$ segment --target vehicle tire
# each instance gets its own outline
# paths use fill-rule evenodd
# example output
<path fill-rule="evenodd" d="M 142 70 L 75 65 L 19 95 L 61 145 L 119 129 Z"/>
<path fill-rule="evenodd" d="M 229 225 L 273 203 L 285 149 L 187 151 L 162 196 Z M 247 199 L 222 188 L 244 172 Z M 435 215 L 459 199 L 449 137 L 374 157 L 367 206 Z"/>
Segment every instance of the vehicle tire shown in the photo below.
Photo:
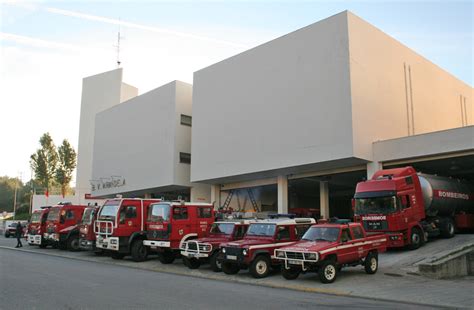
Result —
<path fill-rule="evenodd" d="M 365 259 L 364 264 L 364 268 L 366 273 L 369 274 L 374 274 L 377 272 L 378 268 L 378 256 L 376 253 L 370 252 Z"/>
<path fill-rule="evenodd" d="M 174 253 L 168 251 L 164 251 L 166 252 L 163 252 L 158 255 L 159 261 L 163 264 L 170 264 L 174 262 L 175 258 Z"/>
<path fill-rule="evenodd" d="M 421 231 L 418 227 L 413 227 L 410 236 L 410 242 L 409 249 L 412 250 L 418 249 L 421 245 L 422 244 L 422 240 L 424 240 L 423 235 Z"/>
<path fill-rule="evenodd" d="M 115 251 L 111 253 L 111 258 L 115 260 L 120 260 L 124 258 L 125 256 L 125 254 L 117 252 L 116 253 Z"/>
<path fill-rule="evenodd" d="M 249 270 L 251 274 L 254 278 L 263 278 L 267 276 L 269 274 L 271 266 L 271 262 L 270 258 L 266 255 L 259 255 L 254 259 L 250 265 Z"/>
<path fill-rule="evenodd" d="M 5 238 L 9 238 L 10 236 L 11 235 L 7 232 L 5 232 L 5 236 L 4 234 Z"/>
<path fill-rule="evenodd" d="M 194 258 L 190 258 L 182 256 L 184 257 L 182 258 L 185 265 L 190 269 L 198 269 L 200 267 L 201 263 L 199 260 L 199 259 Z"/>
<path fill-rule="evenodd" d="M 228 262 L 223 262 L 222 265 L 222 270 L 225 274 L 232 275 L 236 274 L 240 271 L 240 267 L 236 264 L 235 264 Z"/>
<path fill-rule="evenodd" d="M 442 238 L 450 238 L 454 237 L 455 233 L 455 226 L 454 221 L 450 218 L 448 218 L 444 220 L 440 228 Z"/>
<path fill-rule="evenodd" d="M 299 269 L 293 268 L 290 267 L 289 269 L 283 268 L 282 269 L 282 276 L 287 280 L 293 280 L 297 278 L 301 272 Z"/>
<path fill-rule="evenodd" d="M 67 249 L 74 252 L 79 251 L 80 249 L 79 237 L 76 235 L 77 236 L 72 236 L 68 238 L 66 245 Z"/>
<path fill-rule="evenodd" d="M 333 261 L 323 261 L 318 271 L 319 278 L 321 282 L 325 284 L 329 283 L 333 283 L 336 279 L 337 275 L 337 266 L 335 262 Z"/>
<path fill-rule="evenodd" d="M 39 246 L 39 248 L 43 249 L 47 247 L 47 243 L 44 241 L 43 240 Z"/>
<path fill-rule="evenodd" d="M 222 270 L 222 264 L 217 259 L 219 252 L 220 251 L 215 251 L 215 253 L 211 255 L 210 260 L 210 266 L 212 271 L 217 272 L 221 272 Z"/>
<path fill-rule="evenodd" d="M 141 240 L 136 240 L 132 243 L 131 250 L 131 256 L 133 261 L 138 262 L 142 262 L 146 260 L 148 256 L 148 251 L 147 247 L 143 245 L 143 241 Z"/>
<path fill-rule="evenodd" d="M 97 256 L 102 256 L 106 253 L 104 251 L 100 249 L 96 249 L 95 251 L 94 249 L 94 254 Z"/>

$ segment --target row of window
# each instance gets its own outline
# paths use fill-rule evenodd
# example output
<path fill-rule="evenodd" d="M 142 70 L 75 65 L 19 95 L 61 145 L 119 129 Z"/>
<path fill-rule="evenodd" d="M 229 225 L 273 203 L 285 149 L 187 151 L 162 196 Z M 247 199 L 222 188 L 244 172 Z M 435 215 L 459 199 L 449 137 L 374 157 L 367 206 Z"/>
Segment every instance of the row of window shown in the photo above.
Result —
<path fill-rule="evenodd" d="M 137 206 L 123 206 L 120 211 L 119 218 L 119 223 L 124 224 L 126 219 L 132 219 L 137 217 Z M 173 219 L 178 220 L 184 219 L 188 219 L 188 209 L 185 207 L 173 207 Z M 197 208 L 198 212 L 198 218 L 212 218 L 212 207 L 203 207 L 201 208 Z"/>

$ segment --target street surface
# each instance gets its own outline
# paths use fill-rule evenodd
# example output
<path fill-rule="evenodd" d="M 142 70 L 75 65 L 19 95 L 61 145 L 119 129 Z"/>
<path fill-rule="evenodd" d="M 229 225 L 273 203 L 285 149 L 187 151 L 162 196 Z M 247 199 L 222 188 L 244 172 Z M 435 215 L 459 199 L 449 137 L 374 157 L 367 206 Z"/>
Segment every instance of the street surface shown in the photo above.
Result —
<path fill-rule="evenodd" d="M 146 271 L 119 266 L 70 259 L 4 249 L 0 249 L 0 278 L 2 285 L 2 293 L 0 299 L 1 309 L 151 309 L 290 309 L 339 308 L 362 309 L 419 309 L 424 307 L 346 297 L 334 296 L 315 293 L 308 293 L 212 280 Z"/>

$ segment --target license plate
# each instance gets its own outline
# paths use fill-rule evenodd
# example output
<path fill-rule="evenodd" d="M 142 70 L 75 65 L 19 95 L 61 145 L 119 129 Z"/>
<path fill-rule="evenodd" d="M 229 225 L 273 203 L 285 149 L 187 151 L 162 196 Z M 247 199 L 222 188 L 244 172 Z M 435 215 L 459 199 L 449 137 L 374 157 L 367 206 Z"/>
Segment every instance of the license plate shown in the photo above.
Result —
<path fill-rule="evenodd" d="M 197 257 L 197 254 L 195 253 L 188 253 L 188 256 L 191 257 Z"/>
<path fill-rule="evenodd" d="M 226 258 L 230 260 L 237 260 L 237 256 L 235 255 L 227 255 Z"/>
<path fill-rule="evenodd" d="M 303 262 L 302 261 L 294 260 L 288 260 L 288 263 L 294 265 L 302 265 Z"/>

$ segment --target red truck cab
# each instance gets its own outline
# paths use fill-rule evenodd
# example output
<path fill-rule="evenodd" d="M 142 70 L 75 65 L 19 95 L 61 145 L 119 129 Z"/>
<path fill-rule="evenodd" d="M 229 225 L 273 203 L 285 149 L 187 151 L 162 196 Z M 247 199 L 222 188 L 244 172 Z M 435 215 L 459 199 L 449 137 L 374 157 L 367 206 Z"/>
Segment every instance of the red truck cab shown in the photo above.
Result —
<path fill-rule="evenodd" d="M 85 209 L 80 225 L 78 226 L 79 230 L 79 246 L 81 250 L 92 251 L 96 251 L 96 240 L 96 236 L 94 232 L 94 228 L 95 222 L 97 218 L 97 214 L 100 206 L 90 206 Z M 97 254 L 101 253 L 101 251 L 97 251 Z"/>
<path fill-rule="evenodd" d="M 383 234 L 367 236 L 363 227 L 360 223 L 349 223 L 343 224 L 335 223 L 315 224 L 306 232 L 300 241 L 276 250 L 274 254 L 276 259 L 280 260 L 283 266 L 282 271 L 282 276 L 289 280 L 296 279 L 301 272 L 313 271 L 317 272 L 322 283 L 331 283 L 335 281 L 337 275 L 341 268 L 351 266 L 363 265 L 367 274 L 375 274 L 378 268 L 378 254 L 386 250 L 386 245 L 387 237 Z"/>
<path fill-rule="evenodd" d="M 44 242 L 43 239 L 43 233 L 46 228 L 46 221 L 47 217 L 50 207 L 41 207 L 41 209 L 33 211 L 31 216 L 30 221 L 27 227 L 27 234 L 26 238 L 29 245 L 40 245 Z"/>
<path fill-rule="evenodd" d="M 221 265 L 217 260 L 221 244 L 227 242 L 239 240 L 243 238 L 247 230 L 250 223 L 255 221 L 253 220 L 235 220 L 231 221 L 224 221 L 214 222 L 211 227 L 207 237 L 200 238 L 182 242 L 181 247 L 181 254 L 183 257 L 183 262 L 191 269 L 196 269 L 204 262 L 209 262 L 212 270 L 217 273 L 222 270 Z"/>
<path fill-rule="evenodd" d="M 43 237 L 46 242 L 41 244 L 40 247 L 45 247 L 49 245 L 63 249 L 78 250 L 78 233 L 77 226 L 81 219 L 86 206 L 82 205 L 75 205 L 68 203 L 64 203 L 51 207 L 47 216 L 45 232 L 43 233 Z"/>
<path fill-rule="evenodd" d="M 147 252 L 142 242 L 146 237 L 145 225 L 146 217 L 150 204 L 160 202 L 159 199 L 121 198 L 107 200 L 99 209 L 97 219 L 94 226 L 94 232 L 96 235 L 96 248 L 110 254 L 113 259 L 122 259 L 127 255 L 131 255 L 134 261 L 140 261 L 145 260 L 147 256 Z"/>
<path fill-rule="evenodd" d="M 209 230 L 215 219 L 214 214 L 214 208 L 212 204 L 205 203 L 181 202 L 161 202 L 152 204 L 149 209 L 147 223 L 147 239 L 142 242 L 149 250 L 157 252 L 159 260 L 164 264 L 172 263 L 180 253 L 181 246 L 183 242 L 193 239 L 197 239 L 208 235 Z"/>
<path fill-rule="evenodd" d="M 269 273 L 271 267 L 277 267 L 280 262 L 273 257 L 275 249 L 291 244 L 300 239 L 306 231 L 316 221 L 312 218 L 298 218 L 294 219 L 286 218 L 271 219 L 259 220 L 250 224 L 246 234 L 243 239 L 221 244 L 221 251 L 217 260 L 222 263 L 222 270 L 227 274 L 236 274 L 242 269 L 249 269 L 253 277 L 258 278 L 266 277 Z"/>

